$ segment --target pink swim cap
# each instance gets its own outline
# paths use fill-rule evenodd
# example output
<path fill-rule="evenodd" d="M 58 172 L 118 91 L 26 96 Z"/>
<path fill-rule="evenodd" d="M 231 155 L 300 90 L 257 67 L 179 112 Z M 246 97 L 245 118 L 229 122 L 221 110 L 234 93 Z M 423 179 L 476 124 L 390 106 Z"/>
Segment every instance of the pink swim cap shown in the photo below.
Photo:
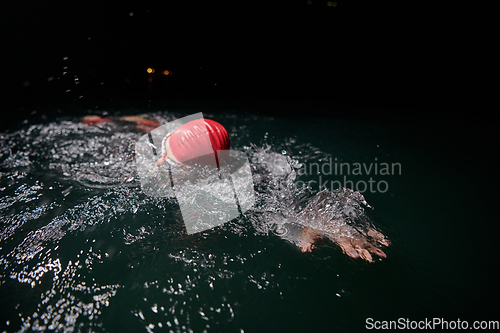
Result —
<path fill-rule="evenodd" d="M 172 153 L 179 162 L 187 164 L 193 164 L 197 163 L 203 165 L 210 165 L 219 167 L 219 163 L 217 150 L 229 150 L 230 146 L 230 142 L 228 134 L 224 127 L 220 124 L 212 120 L 206 119 L 196 119 L 185 124 L 178 128 L 171 136 L 169 142 L 169 146 Z"/>

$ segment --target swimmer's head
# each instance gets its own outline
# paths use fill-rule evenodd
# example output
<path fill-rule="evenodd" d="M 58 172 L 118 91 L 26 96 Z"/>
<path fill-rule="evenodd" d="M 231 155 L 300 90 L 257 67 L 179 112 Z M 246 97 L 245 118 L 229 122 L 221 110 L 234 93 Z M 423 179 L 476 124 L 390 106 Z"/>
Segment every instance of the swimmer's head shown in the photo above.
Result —
<path fill-rule="evenodd" d="M 197 119 L 183 125 L 171 134 L 167 134 L 163 156 L 155 163 L 159 166 L 163 164 L 169 159 L 176 163 L 191 165 L 197 164 L 204 165 L 211 165 L 215 167 L 219 167 L 218 150 L 229 150 L 230 144 L 228 133 L 222 125 L 210 119 Z"/>

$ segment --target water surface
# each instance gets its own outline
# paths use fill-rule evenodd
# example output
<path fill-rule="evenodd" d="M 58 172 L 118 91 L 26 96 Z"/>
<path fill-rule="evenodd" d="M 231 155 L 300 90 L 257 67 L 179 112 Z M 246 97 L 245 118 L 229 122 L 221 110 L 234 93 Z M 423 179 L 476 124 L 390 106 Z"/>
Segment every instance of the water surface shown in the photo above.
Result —
<path fill-rule="evenodd" d="M 214 230 L 190 236 L 185 234 L 178 205 L 174 199 L 149 197 L 141 190 L 134 164 L 134 143 L 142 135 L 131 128 L 91 127 L 68 117 L 54 117 L 41 122 L 28 122 L 18 128 L 0 133 L 0 296 L 2 300 L 0 324 L 6 332 L 47 330 L 66 331 L 103 331 L 244 332 L 356 331 L 364 329 L 366 319 L 385 320 L 443 317 L 449 320 L 499 320 L 487 303 L 499 289 L 493 286 L 495 217 L 491 212 L 493 188 L 482 166 L 484 148 L 464 124 L 438 124 L 420 128 L 421 123 L 397 123 L 358 119 L 272 117 L 236 111 L 204 115 L 223 124 L 228 130 L 233 148 L 247 152 L 264 151 L 283 156 L 296 163 L 325 165 L 333 161 L 365 164 L 398 163 L 402 167 L 394 174 L 305 174 L 298 177 L 305 183 L 322 179 L 328 186 L 344 177 L 353 182 L 384 181 L 389 185 L 384 191 L 363 191 L 364 197 L 374 209 L 369 212 L 371 220 L 393 243 L 386 251 L 388 257 L 372 264 L 349 258 L 334 244 L 320 247 L 311 253 L 301 253 L 294 245 L 256 227 L 257 213 L 251 212 Z M 150 113 L 165 122 L 184 116 L 183 111 L 160 110 Z M 312 185 L 311 192 L 320 190 Z"/>

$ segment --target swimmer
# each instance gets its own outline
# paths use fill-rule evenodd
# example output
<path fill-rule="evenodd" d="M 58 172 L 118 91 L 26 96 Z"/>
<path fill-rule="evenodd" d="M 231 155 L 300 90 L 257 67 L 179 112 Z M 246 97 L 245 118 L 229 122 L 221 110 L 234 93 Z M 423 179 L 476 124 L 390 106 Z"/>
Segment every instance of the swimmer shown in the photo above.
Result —
<path fill-rule="evenodd" d="M 360 258 L 369 262 L 374 262 L 373 255 L 386 259 L 386 254 L 380 249 L 390 244 L 385 236 L 374 228 L 370 223 L 362 218 L 364 215 L 362 206 L 369 206 L 359 192 L 344 188 L 338 193 L 325 190 L 308 199 L 305 208 L 296 203 L 296 216 L 293 223 L 288 223 L 288 228 L 295 231 L 282 237 L 297 245 L 302 252 L 311 252 L 316 248 L 316 244 L 328 239 L 338 245 L 346 255 L 352 258 Z M 209 164 L 215 162 L 219 168 L 217 150 L 230 150 L 230 140 L 227 132 L 221 124 L 209 119 L 197 119 L 183 125 L 171 133 L 167 133 L 162 140 L 160 156 L 156 162 L 156 166 L 160 168 L 167 163 L 174 166 L 182 166 L 195 164 Z M 147 132 L 159 126 L 158 122 L 147 119 L 143 116 L 126 116 L 117 119 L 126 122 L 135 123 L 138 130 Z M 95 116 L 87 116 L 81 120 L 91 125 L 113 121 L 112 119 Z"/>
<path fill-rule="evenodd" d="M 114 124 L 118 121 L 124 122 L 126 124 L 135 124 L 135 129 L 141 132 L 145 132 L 146 133 L 160 126 L 160 123 L 157 121 L 152 119 L 148 119 L 146 115 L 123 116 L 116 118 L 106 118 L 95 115 L 83 116 L 85 117 L 80 118 L 80 121 L 88 124 L 94 126 L 98 126 L 102 124 Z"/>
<path fill-rule="evenodd" d="M 351 202 L 356 201 L 360 204 L 368 206 L 362 195 L 358 192 L 346 189 L 342 189 L 339 193 L 328 191 L 319 192 L 313 199 L 308 201 L 308 205 L 299 212 L 297 223 L 303 227 L 298 239 L 298 246 L 302 252 L 311 252 L 315 247 L 314 243 L 324 238 L 331 240 L 339 246 L 345 254 L 352 258 L 360 258 L 370 262 L 374 262 L 372 254 L 385 259 L 387 255 L 379 248 L 390 244 L 383 234 L 375 230 L 371 224 L 360 219 L 350 225 L 347 221 L 353 222 L 351 216 L 346 216 L 344 209 L 349 208 L 349 215 L 356 214 L 362 216 L 363 212 L 361 206 L 356 208 Z M 229 137 L 223 126 L 216 122 L 208 119 L 198 119 L 185 124 L 172 133 L 168 133 L 163 139 L 161 156 L 156 163 L 159 168 L 168 161 L 175 165 L 188 164 L 194 154 L 199 155 L 202 150 L 204 154 L 213 153 L 218 167 L 217 150 L 228 150 L 230 146 Z M 325 215 L 329 207 L 336 207 L 339 212 L 335 212 Z M 343 202 L 347 195 L 352 201 Z M 208 135 L 199 135 L 203 133 L 208 133 Z"/>

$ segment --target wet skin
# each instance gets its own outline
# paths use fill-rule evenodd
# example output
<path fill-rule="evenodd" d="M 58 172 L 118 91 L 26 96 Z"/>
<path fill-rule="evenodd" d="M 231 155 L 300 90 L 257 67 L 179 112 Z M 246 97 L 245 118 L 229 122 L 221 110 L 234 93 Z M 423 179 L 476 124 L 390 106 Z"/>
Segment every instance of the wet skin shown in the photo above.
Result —
<path fill-rule="evenodd" d="M 386 254 L 380 249 L 390 245 L 389 240 L 381 233 L 368 224 L 364 226 L 365 231 L 361 233 L 358 229 L 337 220 L 326 221 L 327 227 L 320 230 L 307 226 L 307 220 L 302 224 L 306 227 L 302 230 L 299 247 L 302 252 L 311 252 L 315 247 L 314 243 L 325 238 L 330 240 L 337 244 L 345 254 L 352 258 L 360 258 L 369 262 L 374 262 L 373 254 L 381 258 L 386 258 Z M 119 120 L 137 124 L 136 130 L 147 132 L 161 125 L 153 120 L 148 120 L 141 116 L 126 116 L 119 118 Z M 327 198 L 318 203 L 308 205 L 301 213 L 306 212 L 302 219 L 307 219 L 307 213 L 320 211 L 328 200 Z M 80 120 L 93 126 L 104 121 L 112 121 L 111 119 L 94 116 L 86 116 Z M 172 155 L 167 141 L 167 157 L 179 163 Z M 167 161 L 161 157 L 156 163 L 157 167 L 162 165 Z M 366 203 L 361 194 L 359 194 L 359 201 Z M 328 232 L 327 229 L 334 230 L 333 232 Z"/>
<path fill-rule="evenodd" d="M 390 243 L 383 234 L 373 229 L 369 230 L 366 236 L 358 232 L 351 236 L 339 236 L 319 231 L 309 227 L 306 227 L 302 232 L 299 247 L 302 252 L 311 252 L 315 247 L 314 243 L 324 238 L 329 239 L 338 245 L 346 255 L 352 258 L 360 258 L 372 263 L 375 262 L 372 255 L 376 255 L 381 258 L 387 258 L 386 254 L 381 249 L 381 247 L 388 246 Z M 340 234 L 353 233 L 353 228 L 347 232 L 341 230 Z M 347 226 L 346 228 L 351 228 Z"/>
<path fill-rule="evenodd" d="M 381 248 L 389 246 L 390 242 L 382 233 L 376 230 L 369 220 L 361 218 L 364 214 L 364 209 L 370 207 L 366 202 L 363 196 L 358 192 L 343 188 L 339 193 L 335 193 L 328 191 L 324 191 L 317 194 L 299 213 L 300 218 L 299 223 L 305 227 L 302 231 L 299 246 L 302 252 L 310 252 L 315 248 L 314 243 L 325 238 L 337 244 L 345 254 L 352 258 L 360 258 L 369 262 L 374 262 L 373 254 L 381 258 L 386 258 L 386 254 Z M 349 208 L 349 212 L 345 214 L 346 208 Z"/>

